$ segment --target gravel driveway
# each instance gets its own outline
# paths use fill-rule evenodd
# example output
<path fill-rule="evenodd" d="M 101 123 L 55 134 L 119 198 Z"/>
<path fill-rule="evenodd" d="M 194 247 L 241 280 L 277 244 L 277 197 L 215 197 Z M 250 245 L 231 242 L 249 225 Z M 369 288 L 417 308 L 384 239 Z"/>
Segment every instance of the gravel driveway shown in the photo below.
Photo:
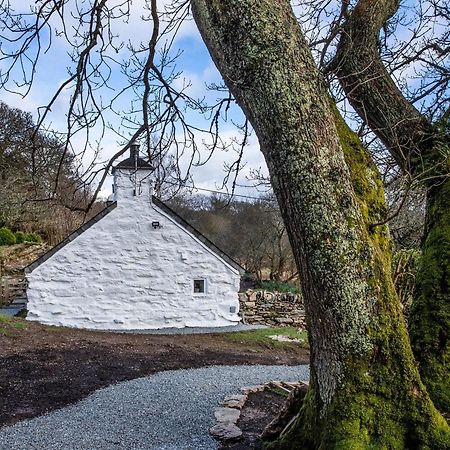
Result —
<path fill-rule="evenodd" d="M 308 365 L 291 367 L 283 366 L 215 366 L 204 368 L 161 372 L 151 376 L 117 384 L 98 391 L 78 403 L 43 416 L 0 429 L 0 450 L 14 450 L 37 449 L 48 450 L 147 449 L 169 450 L 188 449 L 197 450 L 218 448 L 215 442 L 209 435 L 208 430 L 214 423 L 214 407 L 222 400 L 225 395 L 237 393 L 241 387 L 276 380 L 294 381 L 309 379 Z"/>

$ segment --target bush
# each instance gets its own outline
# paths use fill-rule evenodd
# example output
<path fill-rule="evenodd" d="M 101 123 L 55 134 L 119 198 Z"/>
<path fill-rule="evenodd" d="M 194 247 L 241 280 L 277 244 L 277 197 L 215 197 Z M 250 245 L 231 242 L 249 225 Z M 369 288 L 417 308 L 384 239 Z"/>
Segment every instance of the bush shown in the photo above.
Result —
<path fill-rule="evenodd" d="M 6 227 L 2 227 L 1 229 L 0 227 L 0 245 L 12 245 L 16 243 L 16 238 L 13 232 L 7 228 Z"/>
<path fill-rule="evenodd" d="M 299 294 L 300 292 L 299 286 L 288 282 L 277 281 L 273 280 L 269 280 L 267 281 L 262 281 L 260 284 L 260 289 L 266 290 L 266 291 L 286 293 Z"/>
<path fill-rule="evenodd" d="M 21 231 L 17 231 L 15 234 L 16 242 L 18 244 L 22 243 L 26 241 L 26 233 L 25 233 Z"/>
<path fill-rule="evenodd" d="M 40 235 L 36 233 L 27 233 L 26 235 L 25 233 L 25 238 L 24 242 L 37 243 L 42 243 L 42 239 Z"/>

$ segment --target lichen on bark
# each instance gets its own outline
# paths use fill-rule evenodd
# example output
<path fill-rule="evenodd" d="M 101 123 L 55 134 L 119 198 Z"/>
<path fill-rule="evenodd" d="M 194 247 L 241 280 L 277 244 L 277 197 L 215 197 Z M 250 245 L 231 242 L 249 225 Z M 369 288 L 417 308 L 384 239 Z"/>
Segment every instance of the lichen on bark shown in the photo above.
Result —
<path fill-rule="evenodd" d="M 433 449 L 450 448 L 450 433 L 446 422 L 435 409 L 414 369 L 415 364 L 412 355 L 401 312 L 396 301 L 388 268 L 390 257 L 390 242 L 387 229 L 371 228 L 370 224 L 379 220 L 379 215 L 383 215 L 385 202 L 380 176 L 367 151 L 335 110 L 336 125 L 354 188 L 361 206 L 370 238 L 377 249 L 378 261 L 375 265 L 374 279 L 379 284 L 385 304 L 379 312 L 378 320 L 369 327 L 368 332 L 375 341 L 371 361 L 353 360 L 348 366 L 348 375 L 340 386 L 334 402 L 323 419 L 318 421 L 313 412 L 316 401 L 314 390 L 314 373 L 312 373 L 312 388 L 291 431 L 275 443 L 266 445 L 266 449 L 390 449 L 423 448 Z"/>

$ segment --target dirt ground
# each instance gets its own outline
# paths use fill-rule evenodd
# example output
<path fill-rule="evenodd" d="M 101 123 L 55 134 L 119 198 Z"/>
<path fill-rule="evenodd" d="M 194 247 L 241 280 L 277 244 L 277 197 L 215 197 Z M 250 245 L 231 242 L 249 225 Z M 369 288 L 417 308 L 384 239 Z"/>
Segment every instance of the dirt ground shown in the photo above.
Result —
<path fill-rule="evenodd" d="M 11 323 L 0 323 L 0 426 L 11 424 L 24 419 L 34 417 L 77 401 L 98 389 L 114 383 L 149 375 L 159 371 L 183 368 L 193 368 L 214 365 L 263 364 L 281 364 L 292 365 L 309 363 L 309 351 L 296 344 L 287 344 L 282 347 L 258 342 L 237 342 L 230 339 L 229 334 L 156 335 L 110 333 L 51 327 L 24 321 L 15 320 Z"/>

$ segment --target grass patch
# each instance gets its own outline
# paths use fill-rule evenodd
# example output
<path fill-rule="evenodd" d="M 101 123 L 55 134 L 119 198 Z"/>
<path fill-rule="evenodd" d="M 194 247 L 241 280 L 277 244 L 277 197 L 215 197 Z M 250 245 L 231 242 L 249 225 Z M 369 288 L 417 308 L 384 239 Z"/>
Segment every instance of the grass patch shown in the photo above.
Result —
<path fill-rule="evenodd" d="M 307 331 L 300 331 L 296 328 L 292 327 L 275 327 L 273 328 L 267 328 L 245 331 L 226 333 L 223 334 L 224 337 L 234 342 L 253 344 L 274 348 L 289 347 L 300 345 L 307 347 Z M 282 335 L 297 339 L 301 339 L 305 342 L 302 344 L 287 342 L 281 342 L 273 340 L 269 337 L 274 335 Z"/>
<path fill-rule="evenodd" d="M 3 316 L 0 315 L 0 334 L 10 337 L 14 335 L 16 331 L 23 330 L 27 328 L 27 323 L 22 319 L 13 317 Z"/>
<path fill-rule="evenodd" d="M 3 336 L 9 337 L 13 336 L 13 335 L 10 330 L 9 330 L 5 328 L 0 327 L 0 335 L 5 335 Z"/>

